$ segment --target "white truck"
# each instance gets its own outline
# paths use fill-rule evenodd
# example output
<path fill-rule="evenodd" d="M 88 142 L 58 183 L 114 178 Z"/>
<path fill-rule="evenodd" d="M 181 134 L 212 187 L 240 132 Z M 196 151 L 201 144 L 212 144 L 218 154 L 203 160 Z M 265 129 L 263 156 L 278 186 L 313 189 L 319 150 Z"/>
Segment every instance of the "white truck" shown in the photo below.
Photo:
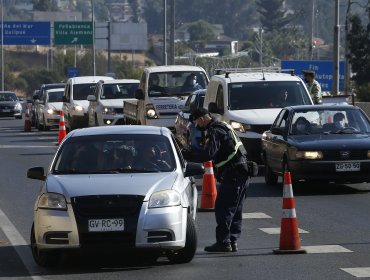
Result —
<path fill-rule="evenodd" d="M 263 161 L 261 155 L 261 136 L 263 132 L 269 129 L 280 111 L 283 107 L 297 105 L 311 105 L 313 104 L 304 82 L 297 76 L 293 73 L 283 73 L 278 69 L 266 68 L 250 69 L 219 69 L 219 74 L 212 76 L 205 97 L 203 107 L 209 110 L 213 116 L 230 124 L 234 129 L 243 143 L 248 153 L 248 159 L 261 163 Z"/>
<path fill-rule="evenodd" d="M 159 126 L 168 127 L 170 130 L 174 128 L 176 116 L 184 106 L 187 96 L 198 89 L 207 87 L 209 79 L 204 69 L 196 66 L 175 65 L 169 66 L 158 66 L 145 68 L 142 74 L 139 87 L 136 91 L 135 96 L 136 100 L 132 101 L 125 101 L 123 111 L 126 124 L 133 124 Z"/>

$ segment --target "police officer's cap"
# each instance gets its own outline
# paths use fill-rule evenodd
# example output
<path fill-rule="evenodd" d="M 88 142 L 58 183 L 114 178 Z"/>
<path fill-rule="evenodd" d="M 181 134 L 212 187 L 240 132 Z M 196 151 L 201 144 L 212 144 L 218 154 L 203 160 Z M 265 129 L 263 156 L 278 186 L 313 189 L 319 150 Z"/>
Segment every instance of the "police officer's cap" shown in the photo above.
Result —
<path fill-rule="evenodd" d="M 305 76 L 310 76 L 314 77 L 315 76 L 315 72 L 311 70 L 302 70 L 302 72 L 304 75 Z"/>
<path fill-rule="evenodd" d="M 193 111 L 191 115 L 189 117 L 190 121 L 196 120 L 197 119 L 206 115 L 209 115 L 209 111 L 207 109 L 200 107 L 202 108 L 199 108 Z"/>

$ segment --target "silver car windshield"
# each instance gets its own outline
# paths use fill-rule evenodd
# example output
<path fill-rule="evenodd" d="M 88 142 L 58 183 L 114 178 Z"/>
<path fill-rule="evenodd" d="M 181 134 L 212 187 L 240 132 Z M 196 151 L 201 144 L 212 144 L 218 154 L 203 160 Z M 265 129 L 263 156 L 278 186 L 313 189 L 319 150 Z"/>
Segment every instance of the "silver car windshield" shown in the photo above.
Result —
<path fill-rule="evenodd" d="M 262 82 L 250 82 L 230 83 L 228 89 L 228 101 L 230 110 L 262 109 L 273 108 L 282 108 L 287 106 L 300 105 L 308 105 L 312 104 L 302 83 L 291 81 L 274 81 L 268 82 L 264 81 Z"/>
<path fill-rule="evenodd" d="M 176 163 L 171 144 L 168 138 L 162 135 L 141 134 L 135 135 L 131 134 L 125 135 L 103 135 L 75 137 L 68 139 L 63 145 L 57 156 L 55 163 L 52 170 L 53 174 L 77 174 L 122 173 L 139 173 L 168 172 L 173 171 L 176 167 Z"/>
<path fill-rule="evenodd" d="M 138 83 L 121 83 L 117 84 L 104 84 L 103 89 L 100 96 L 101 99 L 121 99 L 134 98 L 135 92 L 138 87 Z"/>
<path fill-rule="evenodd" d="M 292 117 L 290 132 L 291 135 L 316 134 L 366 134 L 370 133 L 370 124 L 367 118 L 360 110 L 351 108 L 345 109 L 337 109 L 333 105 L 333 109 L 321 110 L 308 110 L 296 111 Z"/>
<path fill-rule="evenodd" d="M 17 97 L 15 93 L 9 92 L 3 92 L 1 93 L 0 94 L 0 101 L 17 101 Z"/>

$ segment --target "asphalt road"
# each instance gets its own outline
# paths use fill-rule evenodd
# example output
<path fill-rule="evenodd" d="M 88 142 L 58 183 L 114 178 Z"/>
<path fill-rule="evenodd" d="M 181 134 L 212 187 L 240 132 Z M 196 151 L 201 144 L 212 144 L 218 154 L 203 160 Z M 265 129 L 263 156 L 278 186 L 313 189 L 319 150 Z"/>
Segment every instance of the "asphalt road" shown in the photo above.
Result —
<path fill-rule="evenodd" d="M 207 254 L 202 249 L 215 241 L 214 235 L 215 221 L 213 212 L 199 212 L 197 221 L 198 237 L 198 248 L 194 260 L 188 264 L 178 265 L 170 265 L 166 258 L 160 258 L 156 264 L 148 266 L 135 257 L 104 251 L 93 254 L 71 254 L 65 255 L 59 267 L 48 269 L 38 267 L 33 261 L 29 248 L 29 235 L 33 217 L 33 209 L 36 197 L 42 182 L 26 178 L 27 169 L 38 165 L 47 168 L 55 151 L 58 131 L 40 132 L 33 128 L 31 132 L 23 132 L 24 120 L 0 119 L 0 278 L 9 279 L 149 279 L 216 279 L 353 279 L 360 276 L 370 277 L 370 193 L 370 184 L 346 185 L 313 185 L 293 186 L 302 248 L 307 249 L 307 254 L 274 255 L 272 250 L 279 247 L 279 234 L 282 200 L 282 185 L 275 187 L 266 186 L 262 177 L 252 178 L 244 210 L 243 233 L 237 253 L 219 254 Z"/>

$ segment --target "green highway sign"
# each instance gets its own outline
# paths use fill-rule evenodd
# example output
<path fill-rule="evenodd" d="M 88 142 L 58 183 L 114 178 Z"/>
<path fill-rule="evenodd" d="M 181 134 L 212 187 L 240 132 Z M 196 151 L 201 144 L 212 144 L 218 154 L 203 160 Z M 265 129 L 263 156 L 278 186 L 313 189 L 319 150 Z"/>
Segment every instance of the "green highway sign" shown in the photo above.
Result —
<path fill-rule="evenodd" d="M 63 22 L 54 22 L 54 45 L 88 45 L 93 43 L 93 31 L 92 22 L 86 21 L 67 21 Z"/>

